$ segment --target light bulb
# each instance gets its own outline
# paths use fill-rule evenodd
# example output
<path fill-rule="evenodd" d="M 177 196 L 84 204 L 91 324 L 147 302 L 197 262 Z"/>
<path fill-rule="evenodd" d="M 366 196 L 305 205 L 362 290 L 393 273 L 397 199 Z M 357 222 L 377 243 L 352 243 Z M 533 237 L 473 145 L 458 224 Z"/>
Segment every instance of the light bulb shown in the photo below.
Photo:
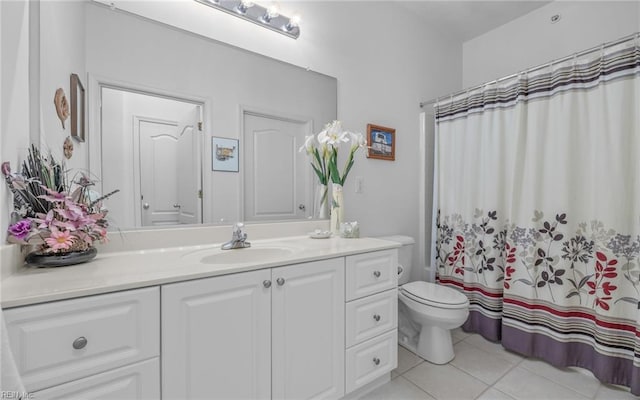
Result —
<path fill-rule="evenodd" d="M 236 8 L 237 12 L 238 12 L 241 14 L 245 14 L 248 8 L 250 8 L 254 6 L 254 4 L 252 1 L 242 0 L 238 5 Z"/>
<path fill-rule="evenodd" d="M 299 26 L 299 24 L 301 19 L 299 15 L 295 15 L 291 17 L 288 23 L 284 27 L 287 32 L 288 32 Z"/>
<path fill-rule="evenodd" d="M 278 17 L 279 15 L 279 9 L 277 5 L 275 4 L 271 4 L 267 9 L 265 13 L 261 18 L 262 23 L 268 23 L 274 18 Z"/>

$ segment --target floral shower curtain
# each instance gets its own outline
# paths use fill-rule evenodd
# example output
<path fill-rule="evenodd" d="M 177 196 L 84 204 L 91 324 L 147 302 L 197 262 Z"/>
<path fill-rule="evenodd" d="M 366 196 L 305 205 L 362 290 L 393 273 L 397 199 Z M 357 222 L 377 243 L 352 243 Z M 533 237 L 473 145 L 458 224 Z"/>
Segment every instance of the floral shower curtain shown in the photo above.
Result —
<path fill-rule="evenodd" d="M 603 382 L 630 386 L 633 394 L 640 394 L 640 144 L 640 50 L 634 40 L 612 47 L 487 85 L 436 104 L 436 198 L 438 210 L 435 255 L 439 283 L 463 290 L 470 300 L 470 315 L 463 329 L 478 332 L 490 340 L 500 340 L 507 349 L 546 360 L 556 366 L 577 366 L 589 369 Z"/>

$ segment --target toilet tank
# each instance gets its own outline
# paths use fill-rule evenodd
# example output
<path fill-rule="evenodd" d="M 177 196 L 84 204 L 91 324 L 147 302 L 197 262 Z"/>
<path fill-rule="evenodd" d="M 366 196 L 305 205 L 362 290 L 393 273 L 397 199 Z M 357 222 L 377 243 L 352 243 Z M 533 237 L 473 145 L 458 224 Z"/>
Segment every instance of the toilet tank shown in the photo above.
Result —
<path fill-rule="evenodd" d="M 399 266 L 402 270 L 398 276 L 398 286 L 409 282 L 410 274 L 413 263 L 413 249 L 415 241 L 412 237 L 399 235 L 394 235 L 390 236 L 379 237 L 379 239 L 387 240 L 397 242 L 403 246 L 398 249 L 398 258 Z"/>

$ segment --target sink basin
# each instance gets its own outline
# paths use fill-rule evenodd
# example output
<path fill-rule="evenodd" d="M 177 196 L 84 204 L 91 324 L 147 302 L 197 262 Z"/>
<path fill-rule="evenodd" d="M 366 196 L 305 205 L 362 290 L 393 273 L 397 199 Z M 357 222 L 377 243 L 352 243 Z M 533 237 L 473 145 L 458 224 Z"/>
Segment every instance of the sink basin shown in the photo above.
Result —
<path fill-rule="evenodd" d="M 296 250 L 286 247 L 264 247 L 252 247 L 240 249 L 224 250 L 217 248 L 202 250 L 187 254 L 183 257 L 188 259 L 191 262 L 197 262 L 205 264 L 237 264 L 261 262 L 267 262 L 291 255 Z"/>

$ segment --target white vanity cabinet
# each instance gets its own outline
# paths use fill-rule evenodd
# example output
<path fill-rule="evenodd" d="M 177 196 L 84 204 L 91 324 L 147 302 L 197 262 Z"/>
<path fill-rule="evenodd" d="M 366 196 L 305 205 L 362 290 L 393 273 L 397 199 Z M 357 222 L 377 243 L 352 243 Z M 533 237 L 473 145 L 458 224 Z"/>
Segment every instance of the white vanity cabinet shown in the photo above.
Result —
<path fill-rule="evenodd" d="M 398 267 L 397 250 L 393 249 L 354 255 L 346 257 L 346 379 L 346 392 L 350 393 L 387 374 L 397 366 L 397 281 Z"/>
<path fill-rule="evenodd" d="M 164 400 L 183 399 L 301 399 L 321 398 L 336 399 L 344 396 L 344 257 L 172 284 L 162 286 L 162 383 Z"/>
<path fill-rule="evenodd" d="M 267 269 L 171 284 L 162 286 L 162 391 L 164 400 L 211 399 L 269 399 L 271 391 L 271 271 Z"/>
<path fill-rule="evenodd" d="M 160 390 L 159 352 L 160 334 L 159 287 L 153 287 L 3 310 L 8 332 L 17 366 L 27 391 L 37 394 L 37 399 L 93 399 L 113 398 L 133 400 L 159 398 Z"/>

